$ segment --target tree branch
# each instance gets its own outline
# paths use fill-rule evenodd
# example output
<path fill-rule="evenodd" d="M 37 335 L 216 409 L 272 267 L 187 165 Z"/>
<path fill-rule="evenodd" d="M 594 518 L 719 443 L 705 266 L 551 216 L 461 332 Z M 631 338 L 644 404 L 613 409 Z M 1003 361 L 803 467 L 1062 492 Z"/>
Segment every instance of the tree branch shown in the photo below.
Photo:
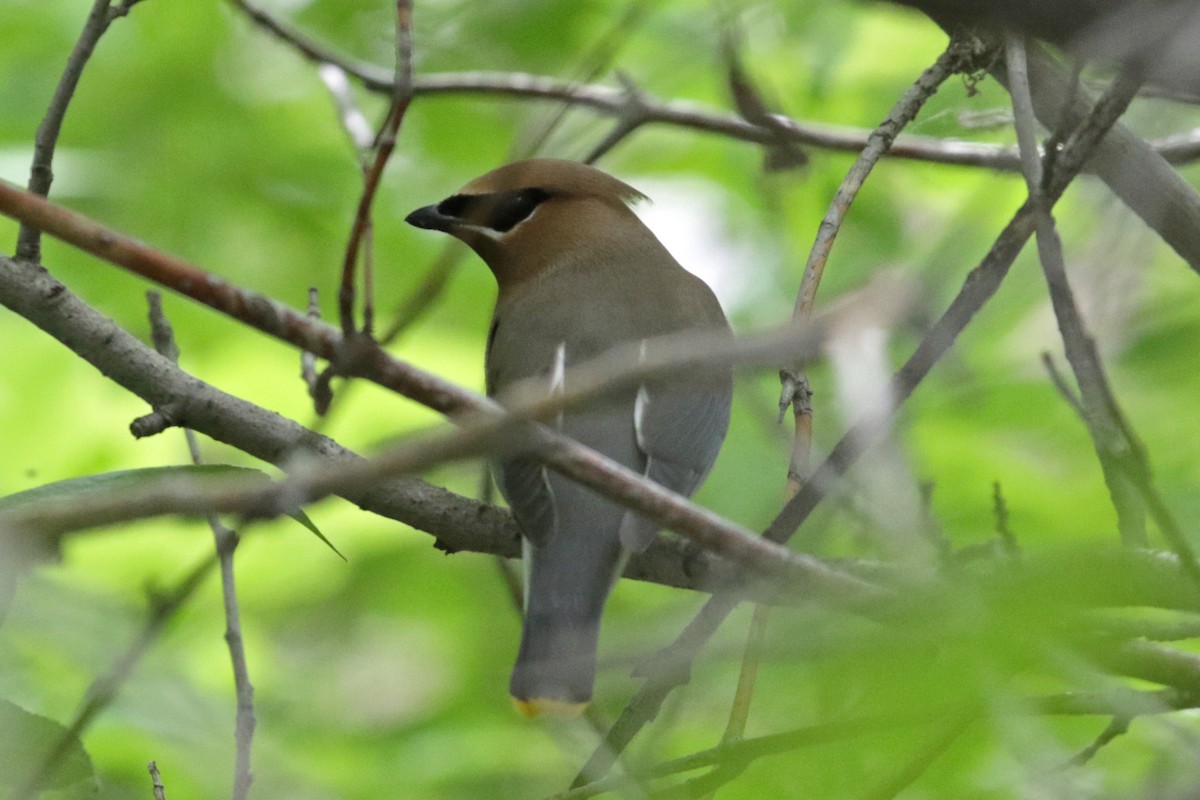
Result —
<path fill-rule="evenodd" d="M 85 67 L 100 39 L 114 20 L 125 15 L 138 0 L 127 0 L 115 8 L 111 8 L 111 0 L 95 0 L 84 27 L 74 47 L 49 105 L 35 135 L 33 160 L 27 190 L 43 197 L 48 196 L 53 179 L 52 162 L 64 119 Z M 18 231 L 16 257 L 36 262 L 40 259 L 40 231 L 35 227 L 23 224 Z"/>
<path fill-rule="evenodd" d="M 251 750 L 256 722 L 253 700 L 254 688 L 250 680 L 241 628 L 239 607 L 234 568 L 234 554 L 239 542 L 239 535 L 221 522 L 215 514 L 207 514 L 207 521 L 212 532 L 221 575 L 222 597 L 226 622 L 225 637 L 229 651 L 234 679 L 236 702 L 235 739 L 236 743 L 234 783 L 231 800 L 245 800 L 253 780 L 251 768 Z M 165 314 L 160 293 L 152 290 L 147 292 L 152 341 L 158 353 L 178 366 L 179 351 L 170 322 Z M 196 465 L 202 465 L 203 459 L 197 436 L 191 429 L 182 428 L 191 460 Z"/>
<path fill-rule="evenodd" d="M 336 330 L 283 305 L 250 292 L 68 210 L 0 181 L 0 212 L 34 224 L 47 233 L 188 296 L 278 338 L 339 364 L 340 373 L 365 378 L 448 415 L 474 414 L 484 418 L 501 418 L 505 412 L 497 403 L 391 357 L 373 341 L 362 335 L 346 340 Z M 797 559 L 785 549 L 771 543 L 556 432 L 540 426 L 531 430 L 526 446 L 553 469 L 684 536 L 720 550 L 723 555 L 763 569 L 794 568 Z"/>
<path fill-rule="evenodd" d="M 892 395 L 897 409 L 942 357 L 978 310 L 993 296 L 1019 252 L 1033 234 L 1035 207 L 1027 201 L 1005 228 L 981 263 L 967 277 L 964 285 L 947 310 L 922 339 L 914 353 L 892 379 Z M 579 772 L 572 785 L 577 786 L 602 777 L 635 735 L 655 716 L 670 691 L 688 681 L 691 662 L 738 602 L 724 595 L 711 598 L 660 659 L 660 665 L 626 707 L 602 744 Z M 788 541 L 839 479 L 875 439 L 879 432 L 861 424 L 852 426 L 805 485 L 780 511 L 763 536 L 782 543 Z M 1078 173 L 1091 150 L 1117 120 L 1132 99 L 1135 87 L 1119 83 L 1096 107 L 1064 147 L 1046 191 L 1047 204 L 1055 202 Z"/>

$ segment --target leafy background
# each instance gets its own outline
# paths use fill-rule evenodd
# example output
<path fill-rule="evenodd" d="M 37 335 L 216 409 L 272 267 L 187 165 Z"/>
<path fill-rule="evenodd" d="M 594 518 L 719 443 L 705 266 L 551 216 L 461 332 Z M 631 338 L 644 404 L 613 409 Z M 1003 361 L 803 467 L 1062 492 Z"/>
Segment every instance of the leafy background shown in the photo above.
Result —
<path fill-rule="evenodd" d="M 428 536 L 330 499 L 308 512 L 350 560 L 344 564 L 290 519 L 251 527 L 238 553 L 238 580 L 258 716 L 254 795 L 261 797 L 535 797 L 561 790 L 595 742 L 587 729 L 526 722 L 511 712 L 505 690 L 520 623 L 490 557 L 436 552 Z M 251 289 L 302 307 L 309 286 L 319 286 L 327 319 L 360 180 L 355 158 L 314 68 L 221 2 L 144 1 L 102 39 L 66 119 L 53 198 Z M 599 60 L 604 83 L 619 69 L 653 95 L 730 108 L 719 44 L 724 19 L 738 16 L 747 66 L 765 94 L 798 119 L 871 128 L 945 45 L 944 35 L 919 15 L 877 5 L 813 2 L 620 2 L 432 1 L 415 4 L 415 68 L 421 72 L 495 70 L 580 78 Z M 995 679 L 1010 640 L 956 627 L 932 641 L 865 630 L 851 618 L 811 609 L 776 614 L 749 735 L 841 718 L 862 707 L 924 706 L 963 693 L 981 700 L 993 724 L 969 728 L 915 784 L 909 797 L 1113 796 L 1193 785 L 1198 731 L 1189 713 L 1140 722 L 1085 770 L 1055 769 L 1103 729 L 1097 718 L 1059 720 L 1017 714 L 1012 684 Z M 1032 551 L 1115 542 L 1115 520 L 1087 432 L 1048 382 L 1039 354 L 1060 349 L 1038 264 L 1026 253 L 995 299 L 902 411 L 897 435 L 916 478 L 933 486 L 930 513 L 955 547 L 988 540 L 993 535 L 992 482 L 1000 482 L 1021 547 Z M 652 195 L 644 217 L 686 265 L 715 284 L 738 331 L 758 330 L 786 319 L 818 221 L 852 157 L 814 150 L 805 169 L 765 174 L 758 147 L 692 131 L 654 125 L 626 140 L 600 165 Z M 1167 503 L 1187 522 L 1200 517 L 1196 361 L 1200 306 L 1193 275 L 1094 181 L 1083 179 L 1058 208 L 1073 279 L 1126 411 L 1147 446 Z M 25 577 L 0 631 L 0 698 L 48 719 L 69 720 L 86 686 L 131 639 L 145 617 L 148 593 L 170 586 L 212 551 L 211 533 L 199 522 L 158 520 L 70 538 L 60 561 Z M 218 586 L 210 577 L 83 738 L 104 798 L 150 797 L 146 761 L 157 760 L 172 799 L 224 795 L 233 766 L 233 696 Z M 134 442 L 126 425 L 148 409 L 17 316 L 0 311 L 1 495 L 88 473 L 183 462 L 187 456 L 177 431 Z M 837 244 L 819 303 L 825 306 L 885 269 L 919 280 L 924 316 L 937 315 L 1025 195 L 1017 175 L 887 160 L 867 183 Z M 384 316 L 417 286 L 445 243 L 403 224 L 403 215 L 521 152 L 560 110 L 554 105 L 476 96 L 421 97 L 408 114 L 376 208 L 377 291 Z M 36 127 L 90 4 L 82 0 L 6 0 L 0 30 L 0 178 L 24 184 Z M 870 797 L 936 738 L 937 726 L 878 725 L 869 734 L 757 761 L 722 797 Z M 166 298 L 186 369 L 221 388 L 300 421 L 313 421 L 293 351 L 178 297 Z M 774 424 L 777 379 L 768 371 L 740 376 L 732 433 L 698 501 L 751 528 L 763 528 L 781 504 L 790 428 Z M 494 287 L 487 271 L 465 256 L 443 295 L 392 349 L 400 357 L 469 387 L 482 388 L 482 348 Z M 717 744 L 731 697 L 749 612 L 736 613 L 631 757 L 649 763 Z M 596 707 L 612 718 L 635 687 L 628 668 L 674 636 L 702 600 L 686 592 L 623 581 L 607 614 Z M 391 65 L 392 3 L 286 0 L 267 6 L 319 38 L 362 60 Z M 368 385 L 344 394 L 326 431 L 365 454 L 438 420 L 433 413 Z M 42 261 L 60 280 L 132 331 L 146 336 L 144 283 L 50 240 Z M 1009 128 L 976 124 L 1007 109 L 1007 94 L 987 80 L 976 96 L 951 80 L 926 108 L 910 132 L 1007 143 Z M 580 158 L 612 123 L 576 110 L 550 136 L 543 154 Z M 811 523 L 848 548 L 862 535 L 864 497 L 849 490 Z M 829 448 L 844 427 L 826 368 L 815 368 L 817 449 Z M 1145 101 L 1131 119 L 1138 130 L 1155 135 L 1196 125 L 1195 111 Z M 478 492 L 479 464 L 439 467 L 428 479 L 467 495 Z M 894 335 L 898 359 L 918 341 L 922 313 Z M 208 460 L 251 465 L 248 457 L 206 441 Z M 357 92 L 358 101 L 377 120 L 385 101 Z M 15 241 L 16 225 L 0 219 L 0 240 Z"/>

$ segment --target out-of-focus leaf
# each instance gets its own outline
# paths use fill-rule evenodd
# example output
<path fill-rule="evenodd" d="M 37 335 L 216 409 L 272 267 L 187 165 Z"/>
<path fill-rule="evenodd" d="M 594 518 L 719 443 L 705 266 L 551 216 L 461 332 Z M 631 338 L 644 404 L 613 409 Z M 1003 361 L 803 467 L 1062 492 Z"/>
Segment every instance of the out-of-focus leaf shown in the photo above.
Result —
<path fill-rule="evenodd" d="M 29 778 L 32 770 L 43 762 L 49 753 L 65 741 L 66 746 L 57 768 L 44 782 L 42 789 L 64 789 L 81 785 L 81 789 L 91 789 L 96 779 L 90 759 L 78 737 L 69 736 L 67 729 L 54 720 L 28 712 L 8 700 L 0 700 L 0 788 L 11 789 L 20 785 Z"/>
<path fill-rule="evenodd" d="M 265 483 L 271 480 L 270 476 L 258 469 L 222 464 L 205 464 L 201 465 L 180 465 L 116 471 L 70 479 L 47 484 L 0 498 L 0 514 L 18 512 L 51 504 L 84 501 L 106 494 L 148 487 L 173 478 L 188 478 L 200 480 L 239 478 L 252 482 Z M 346 559 L 301 509 L 287 514 L 314 534 L 339 557 Z"/>

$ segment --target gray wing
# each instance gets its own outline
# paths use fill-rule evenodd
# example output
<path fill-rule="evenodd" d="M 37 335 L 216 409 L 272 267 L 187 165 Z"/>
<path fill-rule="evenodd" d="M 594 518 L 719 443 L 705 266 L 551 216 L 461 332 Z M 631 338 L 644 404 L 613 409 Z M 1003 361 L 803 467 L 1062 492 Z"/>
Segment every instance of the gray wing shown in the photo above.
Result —
<path fill-rule="evenodd" d="M 728 428 L 732 395 L 732 377 L 727 375 L 694 383 L 653 383 L 639 388 L 634 409 L 634 424 L 638 447 L 645 458 L 644 474 L 661 485 L 685 496 L 690 496 L 698 487 L 712 466 Z M 623 520 L 620 532 L 622 545 L 635 553 L 644 550 L 653 540 L 659 526 L 630 511 Z"/>
<path fill-rule="evenodd" d="M 554 492 L 549 481 L 546 467 L 534 457 L 516 457 L 492 463 L 497 483 L 525 537 L 536 546 L 544 545 L 557 533 L 559 522 Z"/>

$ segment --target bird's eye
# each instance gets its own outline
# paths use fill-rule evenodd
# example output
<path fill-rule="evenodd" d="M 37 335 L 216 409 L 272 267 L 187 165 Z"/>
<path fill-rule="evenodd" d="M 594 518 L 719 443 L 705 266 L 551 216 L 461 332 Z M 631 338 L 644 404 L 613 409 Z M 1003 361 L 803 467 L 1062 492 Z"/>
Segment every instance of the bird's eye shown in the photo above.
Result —
<path fill-rule="evenodd" d="M 460 195 L 450 196 L 437 205 L 437 211 L 441 214 L 449 217 L 462 218 L 468 214 L 470 209 L 478 198 L 468 195 Z"/>
<path fill-rule="evenodd" d="M 493 196 L 494 203 L 489 227 L 500 233 L 508 232 L 518 224 L 528 218 L 541 203 L 551 196 L 544 190 L 536 188 L 530 188 L 511 192 L 500 193 Z"/>

